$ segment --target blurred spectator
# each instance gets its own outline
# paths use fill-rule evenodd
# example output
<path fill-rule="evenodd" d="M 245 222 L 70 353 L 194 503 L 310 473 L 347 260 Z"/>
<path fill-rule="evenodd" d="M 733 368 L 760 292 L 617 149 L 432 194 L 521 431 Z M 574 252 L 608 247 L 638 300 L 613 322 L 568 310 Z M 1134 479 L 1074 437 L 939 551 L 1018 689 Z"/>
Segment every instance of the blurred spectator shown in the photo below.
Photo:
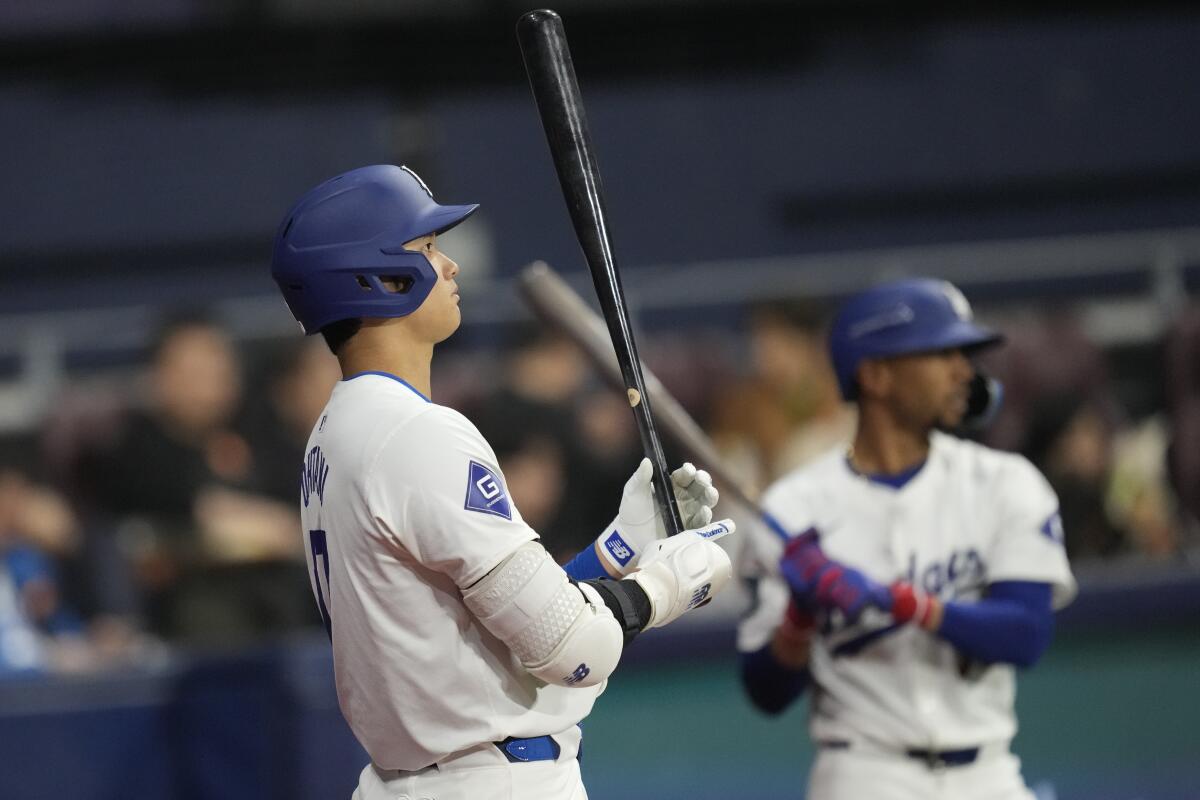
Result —
<path fill-rule="evenodd" d="M 1178 553 L 1182 544 L 1180 511 L 1177 499 L 1167 479 L 1167 458 L 1169 433 L 1164 415 L 1156 414 L 1120 432 L 1113 438 L 1112 473 L 1106 505 L 1110 515 L 1123 529 L 1135 550 L 1155 558 L 1171 557 Z"/>
<path fill-rule="evenodd" d="M 1112 424 L 1118 416 L 1107 362 L 1101 348 L 1087 336 L 1076 313 L 1070 308 L 1049 308 L 1007 319 L 997 326 L 1007 337 L 1006 347 L 993 349 L 981 357 L 981 365 L 1005 384 L 1004 402 L 996 418 L 986 432 L 986 443 L 993 447 L 1029 454 L 1032 438 L 1045 437 L 1047 429 L 1063 423 L 1065 419 L 1038 420 L 1039 415 L 1061 416 L 1065 398 L 1090 398 L 1094 408 Z"/>
<path fill-rule="evenodd" d="M 749 329 L 749 374 L 720 393 L 715 402 L 711 426 L 716 443 L 729 456 L 731 466 L 740 470 L 753 485 L 762 486 L 840 442 L 849 442 L 854 422 L 853 411 L 842 402 L 826 351 L 822 316 L 816 304 L 797 301 L 762 305 L 752 312 Z"/>
<path fill-rule="evenodd" d="M 1200 306 L 1194 305 L 1182 314 L 1167 334 L 1166 345 L 1167 410 L 1172 439 L 1168 455 L 1170 481 L 1188 518 L 1187 522 L 1194 528 L 1200 521 Z"/>
<path fill-rule="evenodd" d="M 1109 517 L 1105 503 L 1112 467 L 1112 429 L 1101 413 L 1079 397 L 1064 397 L 1044 401 L 1033 409 L 1029 423 L 1027 455 L 1042 471 L 1058 495 L 1067 551 L 1072 559 L 1115 555 L 1128 549 L 1128 543 L 1124 534 Z"/>
<path fill-rule="evenodd" d="M 595 538 L 599 529 L 587 533 L 576 530 L 582 526 L 581 500 L 586 490 L 579 470 L 575 420 L 572 407 L 584 379 L 584 366 L 572 343 L 533 325 L 518 328 L 507 353 L 500 387 L 482 400 L 472 414 L 481 432 L 494 448 L 511 495 L 526 521 L 541 534 L 545 546 L 556 557 L 573 555 L 582 544 Z"/>
<path fill-rule="evenodd" d="M 80 527 L 66 500 L 52 489 L 31 480 L 28 465 L 32 455 L 28 448 L 16 444 L 14 450 L 6 446 L 0 470 L 0 675 L 45 670 L 73 670 L 85 668 L 92 660 L 83 622 L 64 598 L 60 576 L 60 563 L 76 556 L 80 542 Z"/>
<path fill-rule="evenodd" d="M 262 370 L 261 388 L 251 394 L 237 426 L 250 446 L 252 468 L 249 482 L 258 491 L 289 506 L 299 503 L 299 476 L 308 438 L 334 387 L 341 377 L 337 361 L 319 336 L 299 341 L 290 340 L 280 349 L 269 352 Z"/>
<path fill-rule="evenodd" d="M 98 505 L 116 520 L 119 541 L 131 559 L 139 586 L 143 589 L 150 628 L 169 639 L 229 645 L 309 623 L 313 617 L 305 572 L 297 558 L 299 543 L 295 508 L 247 491 L 253 458 L 247 442 L 230 427 L 240 399 L 241 380 L 233 347 L 224 332 L 204 316 L 185 314 L 168 320 L 155 341 L 145 402 L 128 413 L 114 442 L 86 461 Z"/>
<path fill-rule="evenodd" d="M 1056 308 L 1002 327 L 1010 334 L 1010 345 L 988 358 L 987 367 L 1006 384 L 1005 404 L 987 435 L 989 444 L 1026 453 L 1043 471 L 1060 497 L 1068 553 L 1075 559 L 1132 553 L 1155 558 L 1172 557 L 1180 547 L 1178 514 L 1164 466 L 1169 434 L 1162 418 L 1153 416 L 1132 424 L 1117 398 L 1104 351 L 1084 333 L 1077 314 Z"/>
<path fill-rule="evenodd" d="M 613 416 L 607 388 L 584 394 L 587 365 L 571 341 L 536 326 L 520 327 L 508 352 L 500 388 L 484 399 L 471 415 L 494 448 L 512 495 L 525 520 L 542 535 L 543 544 L 560 561 L 571 557 L 590 543 L 613 518 L 624 484 L 641 458 L 636 441 L 631 441 L 631 419 L 623 429 L 619 416 Z"/>

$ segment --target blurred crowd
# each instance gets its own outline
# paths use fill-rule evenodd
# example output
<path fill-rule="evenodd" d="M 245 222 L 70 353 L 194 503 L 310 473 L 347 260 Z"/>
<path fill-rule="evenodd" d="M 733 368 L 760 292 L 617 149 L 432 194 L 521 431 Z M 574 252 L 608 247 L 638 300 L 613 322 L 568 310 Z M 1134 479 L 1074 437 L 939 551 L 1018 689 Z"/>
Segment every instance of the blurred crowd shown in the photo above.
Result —
<path fill-rule="evenodd" d="M 71 387 L 47 413 L 41 429 L 6 436 L 0 444 L 0 674 L 101 669 L 161 658 L 173 647 L 236 647 L 318 627 L 298 531 L 297 478 L 308 434 L 340 373 L 320 338 L 256 346 L 236 345 L 218 323 L 201 314 L 178 314 L 164 321 L 137 377 Z M 1200 511 L 1200 307 L 1182 314 L 1159 345 L 1116 370 L 1111 355 L 1086 337 L 1078 319 L 1062 309 L 1002 320 L 1009 344 L 987 355 L 982 365 L 1006 386 L 1005 406 L 982 436 L 989 444 L 1023 453 L 1042 469 L 1061 498 L 1067 548 L 1073 559 L 1184 560 L 1194 555 Z M 574 345 L 542 327 L 519 326 L 492 352 L 451 346 L 434 375 L 435 399 L 467 413 L 493 445 L 516 505 L 558 560 L 565 561 L 591 542 L 614 515 L 624 482 L 640 457 L 640 443 L 624 398 L 601 385 Z M 824 451 L 850 441 L 854 413 L 840 400 L 824 347 L 825 304 L 780 301 L 748 310 L 740 338 L 721 330 L 694 330 L 654 336 L 641 349 L 655 372 L 714 439 L 728 468 L 756 490 Z"/>

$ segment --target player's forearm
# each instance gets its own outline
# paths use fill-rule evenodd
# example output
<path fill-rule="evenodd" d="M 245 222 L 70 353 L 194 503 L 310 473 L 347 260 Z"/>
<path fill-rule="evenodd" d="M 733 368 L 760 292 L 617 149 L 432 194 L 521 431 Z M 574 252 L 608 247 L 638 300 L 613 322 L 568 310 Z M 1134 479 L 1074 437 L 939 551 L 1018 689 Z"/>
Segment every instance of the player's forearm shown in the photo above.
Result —
<path fill-rule="evenodd" d="M 781 661 L 773 641 L 759 650 L 740 654 L 740 676 L 747 695 L 756 707 L 768 714 L 778 714 L 791 705 L 804 691 L 808 684 L 810 676 L 807 666 L 794 667 Z"/>
<path fill-rule="evenodd" d="M 951 601 L 942 605 L 942 619 L 936 630 L 937 635 L 954 645 L 964 655 L 988 663 L 1008 663 L 1023 667 L 1033 666 L 1049 645 L 1053 632 L 1053 616 L 1050 604 L 1050 585 L 1020 582 L 994 584 L 988 597 L 975 602 Z"/>
<path fill-rule="evenodd" d="M 790 705 L 805 689 L 810 677 L 808 667 L 812 637 L 815 629 L 815 623 L 811 616 L 792 604 L 767 645 L 756 652 L 741 654 L 741 677 L 748 695 L 757 707 L 769 714 L 777 714 Z"/>

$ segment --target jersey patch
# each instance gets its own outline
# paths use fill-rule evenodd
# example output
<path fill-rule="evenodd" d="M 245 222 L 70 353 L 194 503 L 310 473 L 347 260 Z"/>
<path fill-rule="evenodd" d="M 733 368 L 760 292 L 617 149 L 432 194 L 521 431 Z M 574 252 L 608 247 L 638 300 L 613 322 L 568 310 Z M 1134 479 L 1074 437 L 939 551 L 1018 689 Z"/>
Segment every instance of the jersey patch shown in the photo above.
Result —
<path fill-rule="evenodd" d="M 1049 516 L 1039 529 L 1041 533 L 1056 543 L 1062 546 L 1064 539 L 1064 530 L 1060 514 L 1057 510 Z"/>
<path fill-rule="evenodd" d="M 504 486 L 495 474 L 487 467 L 472 460 L 469 467 L 468 486 L 465 504 L 465 509 L 494 515 L 512 520 L 511 505 Z"/>

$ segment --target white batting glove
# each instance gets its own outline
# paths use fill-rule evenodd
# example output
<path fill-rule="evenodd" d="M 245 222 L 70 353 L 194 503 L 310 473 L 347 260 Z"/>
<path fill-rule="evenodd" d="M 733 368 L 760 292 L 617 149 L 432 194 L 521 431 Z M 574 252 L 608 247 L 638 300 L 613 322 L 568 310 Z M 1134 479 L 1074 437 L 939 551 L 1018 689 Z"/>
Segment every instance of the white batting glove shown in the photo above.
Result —
<path fill-rule="evenodd" d="M 644 629 L 660 627 L 673 621 L 689 610 L 706 603 L 728 583 L 733 572 L 728 554 L 714 540 L 735 532 L 735 524 L 726 518 L 701 529 L 684 531 L 677 535 L 654 542 L 642 556 L 640 567 L 632 572 L 629 579 L 636 581 L 649 598 L 652 614 Z"/>
<path fill-rule="evenodd" d="M 616 576 L 625 576 L 637 567 L 640 555 L 654 542 L 668 536 L 652 487 L 653 468 L 649 459 L 645 457 L 625 485 L 617 516 L 596 541 L 596 549 L 609 572 Z M 686 463 L 671 474 L 674 493 L 685 529 L 701 528 L 712 520 L 712 508 L 718 501 L 719 495 L 708 472 L 698 469 L 690 463 Z"/>

